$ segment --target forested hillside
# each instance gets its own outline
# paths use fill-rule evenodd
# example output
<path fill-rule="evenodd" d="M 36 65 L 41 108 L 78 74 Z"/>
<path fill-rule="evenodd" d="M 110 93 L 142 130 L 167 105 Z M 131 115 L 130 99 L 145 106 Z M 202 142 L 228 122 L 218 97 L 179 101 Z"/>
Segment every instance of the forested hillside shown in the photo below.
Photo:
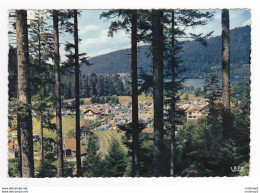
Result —
<path fill-rule="evenodd" d="M 217 36 L 209 39 L 208 42 L 208 46 L 202 46 L 199 42 L 193 41 L 185 41 L 183 44 L 183 51 L 181 55 L 183 61 L 183 65 L 186 67 L 186 71 L 180 76 L 190 78 L 195 78 L 204 77 L 207 73 L 214 72 L 220 74 L 221 72 L 221 37 Z M 250 34 L 251 30 L 250 26 L 245 26 L 247 27 L 236 28 L 230 31 L 230 40 L 231 48 L 230 52 L 231 56 L 231 77 L 250 77 L 250 72 L 248 62 L 251 42 L 250 38 Z M 91 58 L 90 62 L 94 64 L 94 65 L 87 67 L 82 65 L 81 69 L 83 74 L 94 73 L 130 73 L 130 49 L 124 49 L 107 54 Z M 151 72 L 152 57 L 150 53 L 149 46 L 140 46 L 138 51 L 138 62 L 139 68 L 147 72 L 149 69 Z"/>
<path fill-rule="evenodd" d="M 130 95 L 130 90 L 129 85 L 125 84 L 125 86 L 118 76 L 105 76 L 93 74 L 89 74 L 88 76 L 83 75 L 79 77 L 80 83 L 80 97 L 83 98 L 89 98 L 93 96 L 111 96 L 113 95 L 126 96 Z M 63 95 L 65 99 L 68 99 L 75 98 L 74 74 L 67 74 L 61 78 L 62 89 L 61 90 Z"/>

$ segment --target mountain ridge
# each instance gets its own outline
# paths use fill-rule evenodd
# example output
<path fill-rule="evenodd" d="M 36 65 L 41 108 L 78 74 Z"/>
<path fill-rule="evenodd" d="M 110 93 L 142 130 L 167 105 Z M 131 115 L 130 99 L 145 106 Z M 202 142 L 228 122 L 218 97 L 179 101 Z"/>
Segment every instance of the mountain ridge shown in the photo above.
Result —
<path fill-rule="evenodd" d="M 183 51 L 180 55 L 183 61 L 182 63 L 186 70 L 179 77 L 194 78 L 206 77 L 208 73 L 214 72 L 221 75 L 221 47 L 222 49 L 221 40 L 221 36 L 215 36 L 207 40 L 208 46 L 206 47 L 202 46 L 198 41 L 185 41 L 183 44 Z M 250 68 L 248 64 L 251 42 L 251 26 L 244 26 L 246 27 L 241 27 L 230 30 L 230 50 L 231 72 L 231 77 L 250 77 Z M 95 65 L 81 67 L 81 74 L 87 74 L 91 73 L 102 74 L 129 73 L 131 72 L 131 49 L 128 48 L 93 57 L 88 60 Z M 152 72 L 152 55 L 148 45 L 138 47 L 138 68 L 143 70 L 145 72 Z"/>

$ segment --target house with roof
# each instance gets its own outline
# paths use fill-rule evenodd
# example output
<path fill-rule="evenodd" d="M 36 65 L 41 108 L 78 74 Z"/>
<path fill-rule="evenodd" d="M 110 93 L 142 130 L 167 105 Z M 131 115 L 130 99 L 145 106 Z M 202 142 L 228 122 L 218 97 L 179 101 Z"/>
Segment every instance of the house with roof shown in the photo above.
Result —
<path fill-rule="evenodd" d="M 64 139 L 63 142 L 63 149 L 65 159 L 67 157 L 75 157 L 76 155 L 76 139 L 74 138 L 70 138 L 72 139 Z M 87 155 L 86 154 L 87 152 L 86 151 L 82 145 L 80 145 L 80 152 L 81 156 Z"/>
<path fill-rule="evenodd" d="M 188 108 L 185 112 L 186 114 L 187 121 L 191 121 L 198 120 L 200 117 L 205 116 L 206 116 L 208 112 L 207 110 L 207 106 L 209 105 L 203 105 L 201 106 L 196 106 Z"/>
<path fill-rule="evenodd" d="M 91 108 L 87 110 L 84 112 L 84 119 L 87 120 L 96 120 L 100 119 L 101 115 L 101 110 L 97 108 Z"/>
<path fill-rule="evenodd" d="M 154 128 L 150 127 L 146 127 L 148 128 L 144 128 L 142 131 L 142 133 L 153 134 L 154 132 Z"/>

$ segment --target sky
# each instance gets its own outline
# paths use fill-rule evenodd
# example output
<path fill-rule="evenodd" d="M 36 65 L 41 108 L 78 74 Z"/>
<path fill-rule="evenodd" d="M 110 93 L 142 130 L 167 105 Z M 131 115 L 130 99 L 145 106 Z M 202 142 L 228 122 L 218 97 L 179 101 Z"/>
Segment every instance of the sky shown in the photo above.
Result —
<path fill-rule="evenodd" d="M 130 34 L 126 34 L 123 30 L 118 31 L 113 37 L 108 37 L 108 31 L 111 21 L 104 18 L 100 19 L 100 14 L 108 10 L 103 10 L 99 9 L 97 10 L 92 9 L 88 10 L 81 10 L 81 13 L 78 19 L 79 38 L 83 40 L 79 43 L 79 53 L 86 53 L 89 58 L 93 57 L 111 52 L 122 49 L 130 48 Z M 213 36 L 217 36 L 221 35 L 221 9 L 213 9 L 209 11 L 214 12 L 214 16 L 210 20 L 207 25 L 194 28 L 187 28 L 185 33 L 202 33 L 206 34 L 214 30 Z M 243 26 L 250 25 L 251 23 L 251 11 L 247 9 L 230 9 L 230 29 Z M 73 35 L 67 35 L 59 38 L 61 45 L 60 50 L 61 60 L 64 61 L 65 57 L 64 44 L 66 41 L 73 42 Z M 33 18 L 32 11 L 28 11 L 28 19 Z M 50 24 L 52 24 L 52 20 L 50 20 Z M 113 19 L 118 21 L 118 18 Z"/>
<path fill-rule="evenodd" d="M 92 57 L 104 54 L 121 49 L 130 48 L 130 36 L 123 31 L 119 31 L 115 34 L 113 38 L 108 36 L 108 32 L 109 26 L 111 22 L 110 20 L 100 19 L 100 15 L 104 10 L 82 10 L 81 15 L 78 19 L 79 37 L 82 40 L 79 46 L 79 51 L 82 53 L 86 52 L 89 57 Z M 214 17 L 210 20 L 208 24 L 204 26 L 195 28 L 195 29 L 191 28 L 187 29 L 187 32 L 198 33 L 204 32 L 205 34 L 211 31 L 215 31 L 211 36 L 217 36 L 221 34 L 221 9 L 213 9 L 212 12 L 214 12 Z M 230 29 L 247 25 L 251 24 L 251 14 L 250 10 L 244 9 L 230 9 Z M 72 37 L 61 37 L 61 42 L 63 41 L 72 40 Z M 62 56 L 63 51 L 62 49 L 61 54 Z"/>

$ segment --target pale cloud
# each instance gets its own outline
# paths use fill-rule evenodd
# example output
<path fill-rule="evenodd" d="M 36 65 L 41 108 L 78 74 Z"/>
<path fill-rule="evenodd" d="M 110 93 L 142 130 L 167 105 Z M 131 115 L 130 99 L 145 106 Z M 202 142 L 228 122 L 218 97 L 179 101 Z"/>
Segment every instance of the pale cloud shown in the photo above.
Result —
<path fill-rule="evenodd" d="M 128 37 L 127 36 L 123 31 L 119 31 L 118 33 L 113 36 L 115 37 L 108 37 L 108 31 L 106 30 L 102 30 L 99 35 L 95 38 L 91 38 L 87 39 L 82 42 L 82 45 L 90 46 L 91 45 L 101 44 L 110 43 L 110 44 L 113 43 L 114 45 L 115 41 L 126 41 L 124 40 Z"/>
<path fill-rule="evenodd" d="M 84 27 L 79 30 L 79 35 L 81 35 L 91 31 L 95 31 L 100 29 L 100 27 L 96 25 L 88 25 Z"/>
<path fill-rule="evenodd" d="M 130 46 L 130 39 L 127 34 L 123 31 L 120 31 L 115 34 L 114 33 L 114 37 L 108 37 L 108 30 L 103 30 L 99 32 L 95 38 L 88 38 L 83 41 L 80 45 L 80 47 L 86 51 L 88 55 L 88 56 L 93 57 L 99 55 L 104 54 L 115 51 L 121 49 L 129 48 Z"/>

